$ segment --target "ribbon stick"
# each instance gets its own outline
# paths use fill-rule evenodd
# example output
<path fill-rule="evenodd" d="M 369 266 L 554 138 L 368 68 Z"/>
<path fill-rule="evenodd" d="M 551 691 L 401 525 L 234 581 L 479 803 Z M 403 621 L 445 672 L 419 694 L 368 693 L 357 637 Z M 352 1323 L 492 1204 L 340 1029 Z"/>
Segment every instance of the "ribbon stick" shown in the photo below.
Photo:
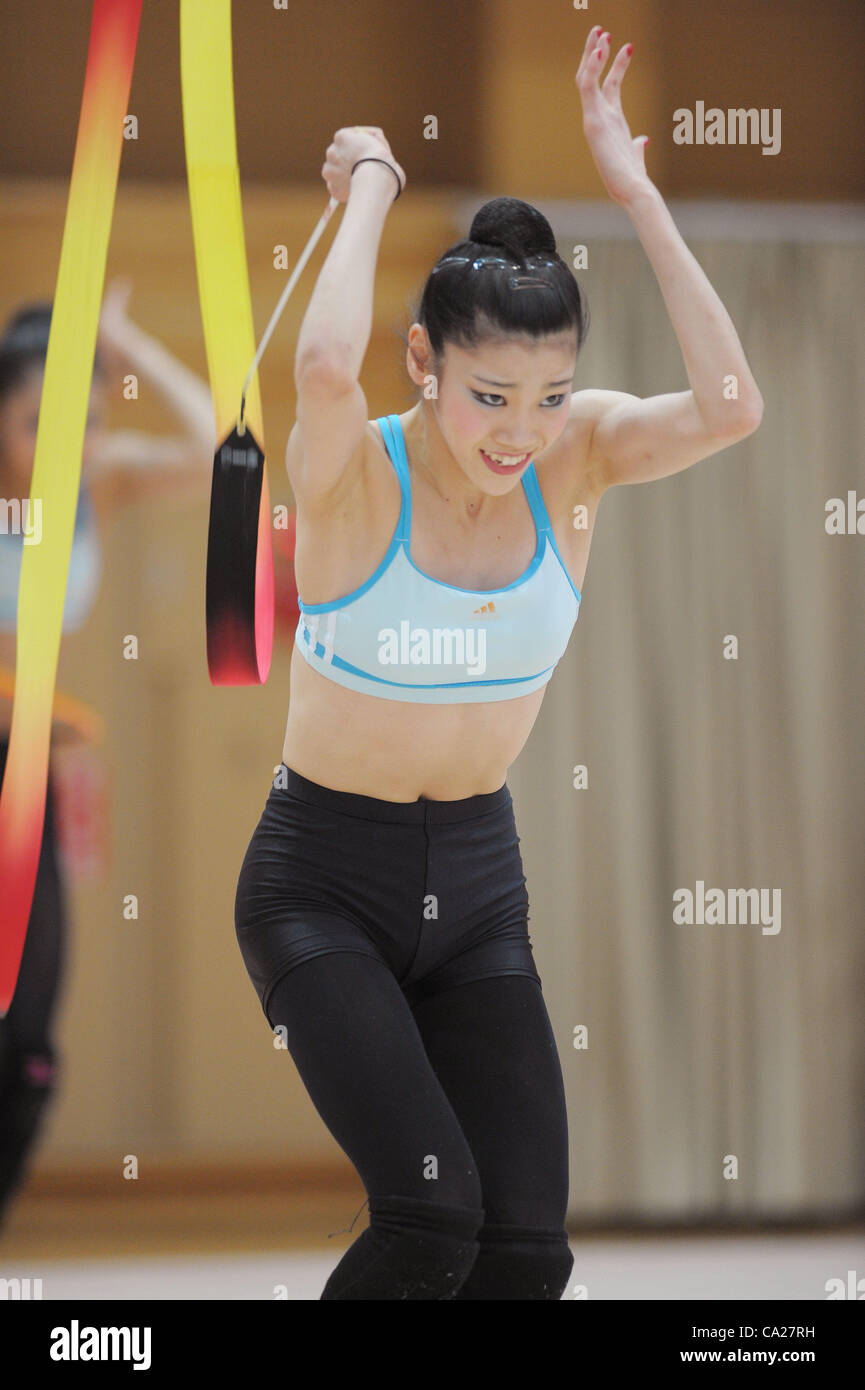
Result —
<path fill-rule="evenodd" d="M 272 653 L 274 596 L 273 553 L 269 493 L 264 460 L 261 403 L 257 378 L 250 383 L 243 434 L 236 429 L 238 405 L 246 368 L 256 355 L 236 149 L 230 0 L 181 0 L 180 21 L 181 77 L 185 149 L 199 295 L 218 440 L 212 480 L 206 592 L 207 660 L 212 684 L 262 684 L 268 677 Z"/>
<path fill-rule="evenodd" d="M 94 0 L 88 55 L 44 375 L 31 486 L 31 503 L 41 500 L 45 525 L 39 545 L 24 544 L 18 595 L 15 690 L 8 755 L 0 798 L 0 1016 L 5 1016 L 14 996 L 32 903 L 44 825 L 53 702 L 89 398 L 109 238 L 142 0 Z"/>

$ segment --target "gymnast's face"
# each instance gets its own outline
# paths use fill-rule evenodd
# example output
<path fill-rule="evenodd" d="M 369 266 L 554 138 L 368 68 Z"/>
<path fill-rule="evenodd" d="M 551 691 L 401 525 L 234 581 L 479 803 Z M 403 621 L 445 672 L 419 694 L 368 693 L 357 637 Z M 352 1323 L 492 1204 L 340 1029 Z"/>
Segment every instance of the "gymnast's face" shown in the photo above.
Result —
<path fill-rule="evenodd" d="M 470 482 L 493 496 L 509 492 L 533 461 L 561 436 L 569 420 L 572 384 L 577 362 L 576 335 L 571 331 L 543 338 L 518 337 L 489 339 L 468 350 L 447 342 L 437 371 L 428 366 L 426 373 L 435 372 L 437 396 L 430 400 L 443 441 Z M 430 362 L 429 344 L 424 328 L 416 324 L 415 356 Z"/>
<path fill-rule="evenodd" d="M 36 443 L 39 409 L 43 383 L 44 369 L 40 366 L 32 366 L 23 379 L 0 400 L 0 466 L 7 490 L 12 484 L 24 495 L 29 493 Z M 104 430 L 106 403 L 105 384 L 97 371 L 92 382 L 82 460 L 85 468 L 94 448 L 100 444 Z"/>

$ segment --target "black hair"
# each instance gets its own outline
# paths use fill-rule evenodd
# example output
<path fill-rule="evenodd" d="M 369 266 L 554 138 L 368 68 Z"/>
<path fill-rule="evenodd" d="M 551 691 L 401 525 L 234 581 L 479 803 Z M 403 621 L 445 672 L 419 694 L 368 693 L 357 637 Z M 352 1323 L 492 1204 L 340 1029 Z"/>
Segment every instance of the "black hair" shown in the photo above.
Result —
<path fill-rule="evenodd" d="M 13 392 L 23 383 L 32 368 L 43 367 L 46 359 L 53 306 L 45 301 L 26 305 L 11 316 L 7 321 L 0 336 L 0 401 Z M 103 368 L 97 348 L 94 363 L 94 374 L 100 374 Z"/>
<path fill-rule="evenodd" d="M 486 202 L 474 215 L 468 238 L 453 245 L 439 259 L 427 279 L 415 318 L 425 327 L 436 359 L 441 357 L 447 341 L 469 349 L 492 337 L 523 335 L 539 338 L 572 329 L 580 352 L 589 328 L 588 302 L 569 266 L 558 254 L 551 224 L 537 208 L 516 198 L 501 196 Z"/>

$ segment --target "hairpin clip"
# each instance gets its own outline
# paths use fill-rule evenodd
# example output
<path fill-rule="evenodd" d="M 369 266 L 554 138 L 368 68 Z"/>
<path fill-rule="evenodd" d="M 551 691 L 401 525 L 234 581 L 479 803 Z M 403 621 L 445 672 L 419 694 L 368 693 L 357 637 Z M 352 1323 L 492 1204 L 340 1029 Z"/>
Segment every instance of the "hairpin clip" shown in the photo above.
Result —
<path fill-rule="evenodd" d="M 512 276 L 509 281 L 509 288 L 516 290 L 526 288 L 553 288 L 551 282 L 545 277 L 538 277 L 523 275 Z"/>
<path fill-rule="evenodd" d="M 515 270 L 522 269 L 518 264 L 500 257 L 494 257 L 482 256 L 474 258 L 466 256 L 451 256 L 443 259 L 433 269 L 433 273 L 447 265 L 458 264 L 471 265 L 473 269 L 477 270 L 494 265 L 501 266 Z"/>
<path fill-rule="evenodd" d="M 474 258 L 466 256 L 449 256 L 440 261 L 433 269 L 432 274 L 447 265 L 454 264 L 460 264 L 471 265 L 473 269 L 478 270 L 490 266 L 497 266 L 516 271 L 525 272 L 525 267 L 513 261 L 502 257 L 482 256 Z M 554 268 L 559 263 L 555 260 L 545 259 L 541 260 L 533 254 L 526 258 L 530 262 L 535 262 L 536 268 L 547 267 Z M 523 279 L 526 283 L 515 287 L 529 287 L 529 283 L 536 284 L 535 280 L 530 281 L 523 272 Z"/>

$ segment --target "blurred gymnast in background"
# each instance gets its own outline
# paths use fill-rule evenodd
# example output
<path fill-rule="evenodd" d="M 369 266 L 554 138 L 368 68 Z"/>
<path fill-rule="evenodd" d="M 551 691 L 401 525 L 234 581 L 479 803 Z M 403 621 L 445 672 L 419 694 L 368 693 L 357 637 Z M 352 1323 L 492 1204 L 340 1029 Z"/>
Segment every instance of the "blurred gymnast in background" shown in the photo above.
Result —
<path fill-rule="evenodd" d="M 172 502 L 209 493 L 214 443 L 214 420 L 211 394 L 204 383 L 126 315 L 130 283 L 118 282 L 109 289 L 102 308 L 82 460 L 81 486 L 70 559 L 63 622 L 64 633 L 80 629 L 89 616 L 102 580 L 101 528 L 113 509 L 156 494 Z M 0 1225 L 23 1180 L 47 1107 L 57 1085 L 60 1062 L 53 1026 L 64 969 L 67 924 L 67 900 L 57 837 L 54 749 L 86 738 L 78 719 L 54 712 L 43 837 L 31 911 L 16 990 L 8 1014 L 0 1022 Z M 0 780 L 7 760 L 13 703 L 17 609 L 23 535 L 10 529 L 11 500 L 29 498 L 51 315 L 50 303 L 23 306 L 9 318 L 0 337 L 0 576 Z M 177 437 L 157 436 L 128 429 L 107 431 L 105 422 L 110 393 L 122 374 L 131 372 L 156 391 L 181 424 Z"/>

